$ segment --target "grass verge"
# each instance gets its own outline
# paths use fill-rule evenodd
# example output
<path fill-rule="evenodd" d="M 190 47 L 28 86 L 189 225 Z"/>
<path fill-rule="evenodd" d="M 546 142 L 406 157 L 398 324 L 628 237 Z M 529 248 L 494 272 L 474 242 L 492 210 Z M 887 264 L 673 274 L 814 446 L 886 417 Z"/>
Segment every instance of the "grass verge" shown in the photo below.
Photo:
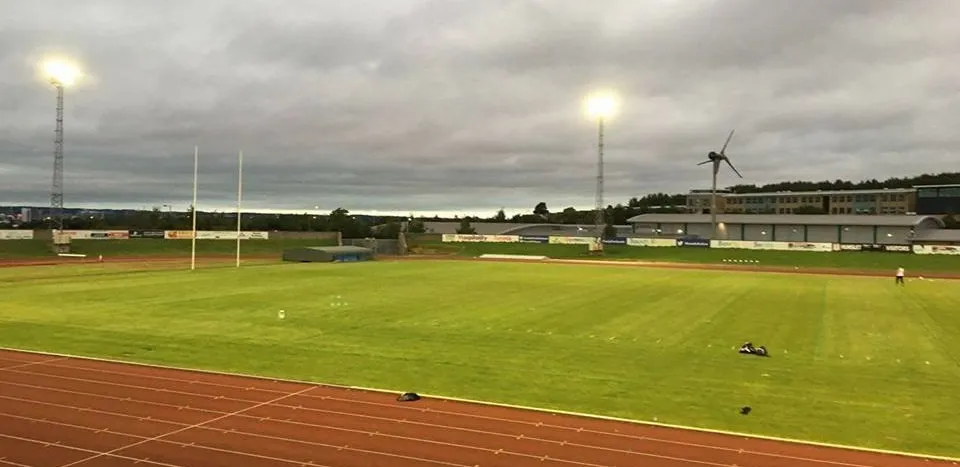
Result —
<path fill-rule="evenodd" d="M 603 256 L 599 257 L 589 254 L 586 245 L 570 245 L 523 243 L 448 243 L 418 245 L 424 253 L 473 257 L 486 254 L 540 255 L 558 259 L 591 259 L 649 261 L 711 264 L 720 264 L 727 260 L 755 261 L 761 266 L 816 268 L 840 268 L 879 272 L 890 274 L 901 265 L 911 274 L 954 272 L 960 270 L 960 257 L 945 255 L 917 255 L 906 253 L 855 252 L 807 252 L 727 249 L 659 247 L 639 247 L 616 245 L 605 245 Z"/>
<path fill-rule="evenodd" d="M 94 257 L 101 255 L 108 257 L 165 257 L 190 256 L 192 241 L 185 240 L 140 239 L 127 240 L 72 240 L 70 252 Z M 336 245 L 336 240 L 310 240 L 294 239 L 288 240 L 270 239 L 268 240 L 247 240 L 241 242 L 241 254 L 246 255 L 260 255 L 281 254 L 284 249 L 307 246 L 325 246 Z M 19 260 L 51 258 L 56 256 L 43 240 L 5 240 L 0 242 L 0 260 Z M 197 240 L 197 254 L 202 256 L 217 255 L 230 255 L 236 251 L 236 240 Z"/>

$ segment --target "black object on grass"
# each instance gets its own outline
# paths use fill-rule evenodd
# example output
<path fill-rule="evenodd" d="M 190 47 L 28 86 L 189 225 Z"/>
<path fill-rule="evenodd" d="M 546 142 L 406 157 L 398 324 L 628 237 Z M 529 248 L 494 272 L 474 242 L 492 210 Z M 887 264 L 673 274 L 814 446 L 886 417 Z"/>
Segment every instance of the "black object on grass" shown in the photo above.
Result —
<path fill-rule="evenodd" d="M 745 406 L 740 409 L 740 414 L 743 415 L 748 415 L 752 410 L 752 408 L 748 406 Z"/>

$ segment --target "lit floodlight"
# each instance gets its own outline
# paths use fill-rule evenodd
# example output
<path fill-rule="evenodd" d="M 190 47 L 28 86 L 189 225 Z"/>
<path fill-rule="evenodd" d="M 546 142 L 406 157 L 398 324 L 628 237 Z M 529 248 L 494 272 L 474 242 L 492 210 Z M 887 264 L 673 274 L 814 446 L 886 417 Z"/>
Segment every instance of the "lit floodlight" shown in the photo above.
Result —
<path fill-rule="evenodd" d="M 615 96 L 606 93 L 602 94 L 595 94 L 587 98 L 586 103 L 586 111 L 589 117 L 597 119 L 607 119 L 614 115 L 618 108 L 618 102 Z"/>
<path fill-rule="evenodd" d="M 45 76 L 50 82 L 56 86 L 61 86 L 68 87 L 74 84 L 81 75 L 79 68 L 74 64 L 64 60 L 51 60 L 44 63 L 43 68 Z"/>

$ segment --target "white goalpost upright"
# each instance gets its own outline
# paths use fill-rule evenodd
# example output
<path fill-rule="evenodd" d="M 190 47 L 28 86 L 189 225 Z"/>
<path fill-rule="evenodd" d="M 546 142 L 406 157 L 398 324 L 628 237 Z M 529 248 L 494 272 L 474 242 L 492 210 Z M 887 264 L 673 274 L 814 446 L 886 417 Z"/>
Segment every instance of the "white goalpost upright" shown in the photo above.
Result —
<path fill-rule="evenodd" d="M 243 163 L 243 152 L 241 149 L 238 154 L 238 184 L 237 207 L 237 220 L 236 259 L 236 267 L 240 268 L 241 235 L 242 231 L 242 185 L 243 173 L 242 169 Z"/>
<path fill-rule="evenodd" d="M 194 161 L 194 171 L 193 194 L 192 214 L 191 257 L 191 270 L 196 269 L 196 257 L 197 223 L 197 199 L 198 177 L 198 146 L 195 146 Z"/>

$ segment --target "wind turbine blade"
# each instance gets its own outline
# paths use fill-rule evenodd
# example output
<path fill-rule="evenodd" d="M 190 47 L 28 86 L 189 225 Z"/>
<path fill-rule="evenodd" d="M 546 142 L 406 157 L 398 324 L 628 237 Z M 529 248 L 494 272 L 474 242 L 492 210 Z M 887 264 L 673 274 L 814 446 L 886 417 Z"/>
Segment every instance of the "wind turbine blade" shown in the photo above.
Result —
<path fill-rule="evenodd" d="M 726 162 L 735 173 L 741 178 L 743 178 L 739 171 L 735 168 L 728 158 L 724 158 L 724 159 Z"/>
<path fill-rule="evenodd" d="M 725 150 L 733 136 L 735 130 L 731 130 L 731 131 L 722 148 L 720 152 L 721 156 L 725 154 Z"/>
<path fill-rule="evenodd" d="M 707 160 L 697 164 L 698 166 L 701 165 L 707 164 L 712 162 L 711 160 Z"/>

